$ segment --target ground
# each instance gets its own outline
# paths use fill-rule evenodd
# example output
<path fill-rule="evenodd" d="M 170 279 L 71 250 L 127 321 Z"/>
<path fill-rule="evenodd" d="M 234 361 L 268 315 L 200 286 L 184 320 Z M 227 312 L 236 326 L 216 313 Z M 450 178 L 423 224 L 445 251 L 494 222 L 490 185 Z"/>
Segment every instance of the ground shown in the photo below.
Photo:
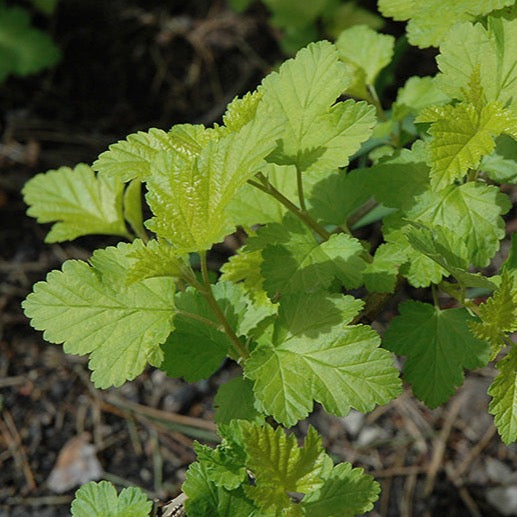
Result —
<path fill-rule="evenodd" d="M 229 11 L 223 1 L 163 2 L 62 0 L 50 29 L 64 54 L 59 67 L 32 78 L 11 78 L 0 87 L 2 102 L 0 162 L 0 516 L 68 516 L 76 478 L 102 468 L 102 476 L 119 486 L 140 485 L 160 504 L 177 495 L 189 464 L 194 459 L 192 440 L 214 443 L 213 400 L 215 389 L 235 372 L 231 364 L 224 365 L 212 379 L 192 385 L 165 377 L 160 371 L 149 369 L 139 379 L 120 388 L 97 392 L 90 383 L 86 359 L 64 355 L 60 346 L 45 344 L 41 334 L 31 329 L 19 305 L 35 283 L 68 258 L 88 258 L 93 249 L 115 243 L 111 238 L 91 237 L 64 244 L 44 245 L 45 229 L 26 216 L 20 191 L 25 181 L 40 171 L 81 162 L 89 163 L 111 143 L 135 131 L 156 127 L 165 129 L 178 122 L 212 123 L 218 120 L 230 99 L 253 88 L 281 57 L 276 34 L 267 23 L 267 13 L 259 6 L 242 16 Z M 302 434 L 311 423 L 323 434 L 325 445 L 336 461 L 349 461 L 373 474 L 382 484 L 382 496 L 371 515 L 498 516 L 497 505 L 512 494 L 511 473 L 517 465 L 517 446 L 503 446 L 487 413 L 486 388 L 494 374 L 492 367 L 468 374 L 466 383 L 444 408 L 429 410 L 417 401 L 408 388 L 398 400 L 365 416 L 354 413 L 345 418 L 330 417 L 318 409 L 296 429 Z M 395 83 L 385 92 L 388 99 L 408 75 L 434 72 L 433 53 L 408 53 L 394 71 Z M 214 262 L 232 251 L 232 241 L 211 256 Z M 404 292 L 388 308 L 385 319 L 391 318 Z M 36 20 L 49 28 L 47 20 Z M 516 225 L 512 216 L 507 225 Z"/>

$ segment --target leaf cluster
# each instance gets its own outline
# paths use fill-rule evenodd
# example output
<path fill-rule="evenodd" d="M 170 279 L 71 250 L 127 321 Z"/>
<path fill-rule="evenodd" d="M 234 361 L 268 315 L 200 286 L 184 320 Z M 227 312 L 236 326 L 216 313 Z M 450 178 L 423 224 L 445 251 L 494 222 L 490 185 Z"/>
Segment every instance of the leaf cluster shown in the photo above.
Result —
<path fill-rule="evenodd" d="M 517 18 L 513 11 L 491 11 L 510 5 L 482 1 L 475 20 L 463 9 L 458 23 L 440 37 L 437 76 L 408 79 L 389 110 L 384 109 L 376 88 L 379 76 L 394 58 L 395 38 L 360 25 L 341 32 L 335 44 L 325 41 L 308 45 L 264 79 L 258 89 L 230 103 L 221 123 L 209 127 L 187 124 L 135 133 L 109 147 L 92 165 L 63 168 L 35 176 L 23 189 L 29 215 L 53 224 L 46 239 L 52 243 L 93 233 L 116 235 L 129 241 L 94 252 L 89 262 L 71 260 L 37 284 L 24 303 L 24 311 L 49 342 L 63 344 L 66 352 L 89 356 L 93 382 L 102 389 L 135 378 L 149 364 L 191 382 L 211 377 L 225 361 L 235 361 L 242 374 L 220 387 L 215 399 L 215 417 L 223 441 L 215 450 L 196 445 L 199 461 L 192 465 L 184 487 L 191 515 L 337 515 L 365 511 L 378 494 L 374 484 L 347 464 L 333 466 L 312 429 L 300 450 L 294 437 L 265 424 L 266 418 L 289 428 L 306 418 L 318 403 L 332 415 L 344 416 L 353 408 L 364 413 L 399 396 L 403 386 L 392 354 L 406 357 L 401 373 L 419 399 L 432 408 L 446 402 L 463 382 L 465 372 L 497 360 L 498 374 L 489 389 L 491 414 L 505 443 L 517 440 L 516 351 L 509 335 L 517 329 L 517 239 L 503 268 L 492 263 L 505 236 L 504 216 L 513 206 L 500 184 L 515 181 L 517 89 L 515 61 Z M 428 302 L 405 299 L 382 338 L 372 326 L 387 300 L 404 285 L 430 289 Z M 209 271 L 207 253 L 239 226 L 248 238 L 216 276 Z M 429 17 L 411 2 L 379 2 L 381 9 L 423 31 Z M 357 229 L 376 222 L 378 242 L 364 242 Z M 487 265 L 496 273 L 487 277 Z"/>
<path fill-rule="evenodd" d="M 378 484 L 361 469 L 354 468 L 348 463 L 341 463 L 334 466 L 330 457 L 324 452 L 319 434 L 310 426 L 303 445 L 299 448 L 294 434 L 286 435 L 282 429 L 241 420 L 233 420 L 231 424 L 219 427 L 223 442 L 214 449 L 196 443 L 197 461 L 189 467 L 183 488 L 188 498 L 185 506 L 189 515 L 204 515 L 245 517 L 252 516 L 301 516 L 308 515 L 316 517 L 351 516 L 366 512 L 371 509 L 380 489 Z"/>

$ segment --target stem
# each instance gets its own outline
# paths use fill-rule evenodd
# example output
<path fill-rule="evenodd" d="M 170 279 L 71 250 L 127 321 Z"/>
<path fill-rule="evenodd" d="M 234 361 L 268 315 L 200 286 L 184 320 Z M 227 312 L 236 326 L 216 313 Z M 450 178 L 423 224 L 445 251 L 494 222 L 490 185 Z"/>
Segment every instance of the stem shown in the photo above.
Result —
<path fill-rule="evenodd" d="M 370 293 L 366 296 L 364 309 L 353 319 L 350 325 L 354 325 L 363 322 L 369 323 L 373 322 L 389 300 L 401 289 L 404 284 L 404 279 L 400 274 L 397 278 L 397 282 L 393 293 L 376 293 L 374 292 Z"/>
<path fill-rule="evenodd" d="M 202 289 L 199 289 L 201 293 L 207 301 L 216 317 L 222 325 L 226 334 L 230 339 L 233 347 L 238 356 L 243 359 L 247 359 L 249 357 L 249 353 L 242 344 L 234 330 L 229 323 L 213 294 L 211 284 L 209 279 L 206 255 L 206 251 L 200 252 L 201 265 L 201 269 L 203 281 Z"/>
<path fill-rule="evenodd" d="M 347 228 L 353 228 L 355 224 L 375 208 L 378 206 L 378 202 L 373 198 L 371 198 L 347 219 Z"/>
<path fill-rule="evenodd" d="M 437 289 L 435 284 L 432 284 L 431 287 L 433 302 L 436 308 L 440 310 L 440 306 L 438 298 Z"/>
<path fill-rule="evenodd" d="M 304 193 L 303 188 L 302 173 L 298 167 L 296 167 L 297 181 L 297 187 L 300 206 L 301 210 L 306 213 L 306 207 Z"/>
<path fill-rule="evenodd" d="M 367 84 L 369 85 L 365 85 L 370 96 L 370 102 L 375 106 L 378 115 L 380 119 L 384 122 L 388 120 L 388 119 L 383 109 L 377 93 L 374 85 Z"/>
<path fill-rule="evenodd" d="M 218 330 L 221 330 L 221 325 L 216 323 L 215 322 L 197 314 L 192 313 L 178 309 L 176 309 L 176 314 L 198 321 L 204 324 L 212 327 Z"/>
<path fill-rule="evenodd" d="M 329 239 L 331 235 L 327 230 L 320 225 L 305 211 L 298 207 L 272 185 L 262 173 L 258 173 L 258 177 L 262 182 L 263 184 L 257 182 L 253 180 L 248 180 L 249 184 L 257 188 L 267 194 L 273 197 L 299 218 L 308 226 L 312 229 L 321 237 L 325 240 Z"/>
<path fill-rule="evenodd" d="M 145 230 L 143 226 L 141 227 L 133 227 L 133 229 L 137 237 L 141 239 L 144 243 L 148 243 L 150 239 L 149 236 Z"/>

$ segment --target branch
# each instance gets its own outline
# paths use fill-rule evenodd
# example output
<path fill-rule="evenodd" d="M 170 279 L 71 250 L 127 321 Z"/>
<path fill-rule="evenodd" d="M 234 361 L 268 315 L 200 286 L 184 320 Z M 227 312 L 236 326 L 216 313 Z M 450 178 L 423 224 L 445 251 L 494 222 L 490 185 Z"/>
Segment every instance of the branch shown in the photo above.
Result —
<path fill-rule="evenodd" d="M 329 239 L 331 235 L 327 230 L 320 225 L 304 210 L 298 207 L 272 185 L 266 177 L 261 172 L 257 175 L 263 184 L 257 182 L 253 180 L 248 180 L 249 184 L 257 188 L 267 194 L 273 197 L 283 205 L 300 219 L 321 237 L 325 240 Z"/>

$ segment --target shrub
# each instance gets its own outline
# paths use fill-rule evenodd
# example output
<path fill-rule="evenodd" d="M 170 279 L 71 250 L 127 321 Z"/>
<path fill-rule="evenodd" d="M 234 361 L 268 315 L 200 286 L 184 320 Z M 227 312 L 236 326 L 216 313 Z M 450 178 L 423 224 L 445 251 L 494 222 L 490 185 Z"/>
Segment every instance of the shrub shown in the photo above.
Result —
<path fill-rule="evenodd" d="M 421 46 L 439 45 L 437 76 L 410 78 L 389 110 L 384 110 L 374 87 L 378 76 L 393 57 L 394 39 L 361 25 L 345 30 L 334 44 L 324 41 L 309 45 L 265 78 L 257 90 L 231 102 L 220 126 L 182 125 L 136 133 L 113 145 L 90 166 L 65 167 L 35 176 L 23 188 L 30 215 L 45 223 L 54 223 L 45 240 L 55 243 L 88 234 L 111 234 L 126 239 L 117 246 L 95 251 L 89 261 L 69 260 L 37 285 L 22 305 L 33 326 L 51 343 L 62 343 L 67 354 L 89 354 L 93 381 L 98 388 L 117 387 L 139 375 L 148 364 L 191 382 L 210 377 L 226 359 L 239 364 L 242 374 L 219 388 L 215 416 L 222 442 L 214 449 L 196 444 L 197 462 L 190 466 L 183 487 L 188 515 L 277 515 L 344 516 L 369 511 L 378 496 L 379 486 L 370 476 L 346 463 L 334 464 L 311 427 L 302 446 L 283 430 L 306 418 L 317 401 L 330 414 L 344 416 L 353 408 L 365 413 L 398 397 L 403 386 L 392 353 L 406 357 L 402 375 L 417 397 L 431 408 L 444 404 L 464 381 L 464 371 L 495 361 L 499 373 L 489 388 L 490 408 L 503 441 L 508 444 L 517 438 L 517 349 L 508 336 L 517 329 L 517 241 L 513 238 L 510 255 L 491 277 L 483 273 L 496 254 L 505 235 L 503 216 L 512 206 L 499 185 L 515 182 L 517 147 L 517 19 L 514 1 L 484 2 L 475 13 L 464 0 L 446 18 L 427 15 L 445 2 L 436 0 L 415 8 L 411 2 L 379 1 L 383 14 L 408 20 L 409 40 Z M 405 285 L 429 289 L 433 303 L 405 300 L 382 338 L 371 326 L 389 298 Z M 222 268 L 215 282 L 210 279 L 206 253 L 239 225 L 249 239 Z M 382 218 L 382 242 L 374 247 L 357 237 L 357 229 Z M 144 222 L 141 198 L 142 185 L 151 217 Z M 447 307 L 441 305 L 439 295 L 448 297 Z M 475 300 L 482 294 L 489 298 L 482 304 Z"/>

